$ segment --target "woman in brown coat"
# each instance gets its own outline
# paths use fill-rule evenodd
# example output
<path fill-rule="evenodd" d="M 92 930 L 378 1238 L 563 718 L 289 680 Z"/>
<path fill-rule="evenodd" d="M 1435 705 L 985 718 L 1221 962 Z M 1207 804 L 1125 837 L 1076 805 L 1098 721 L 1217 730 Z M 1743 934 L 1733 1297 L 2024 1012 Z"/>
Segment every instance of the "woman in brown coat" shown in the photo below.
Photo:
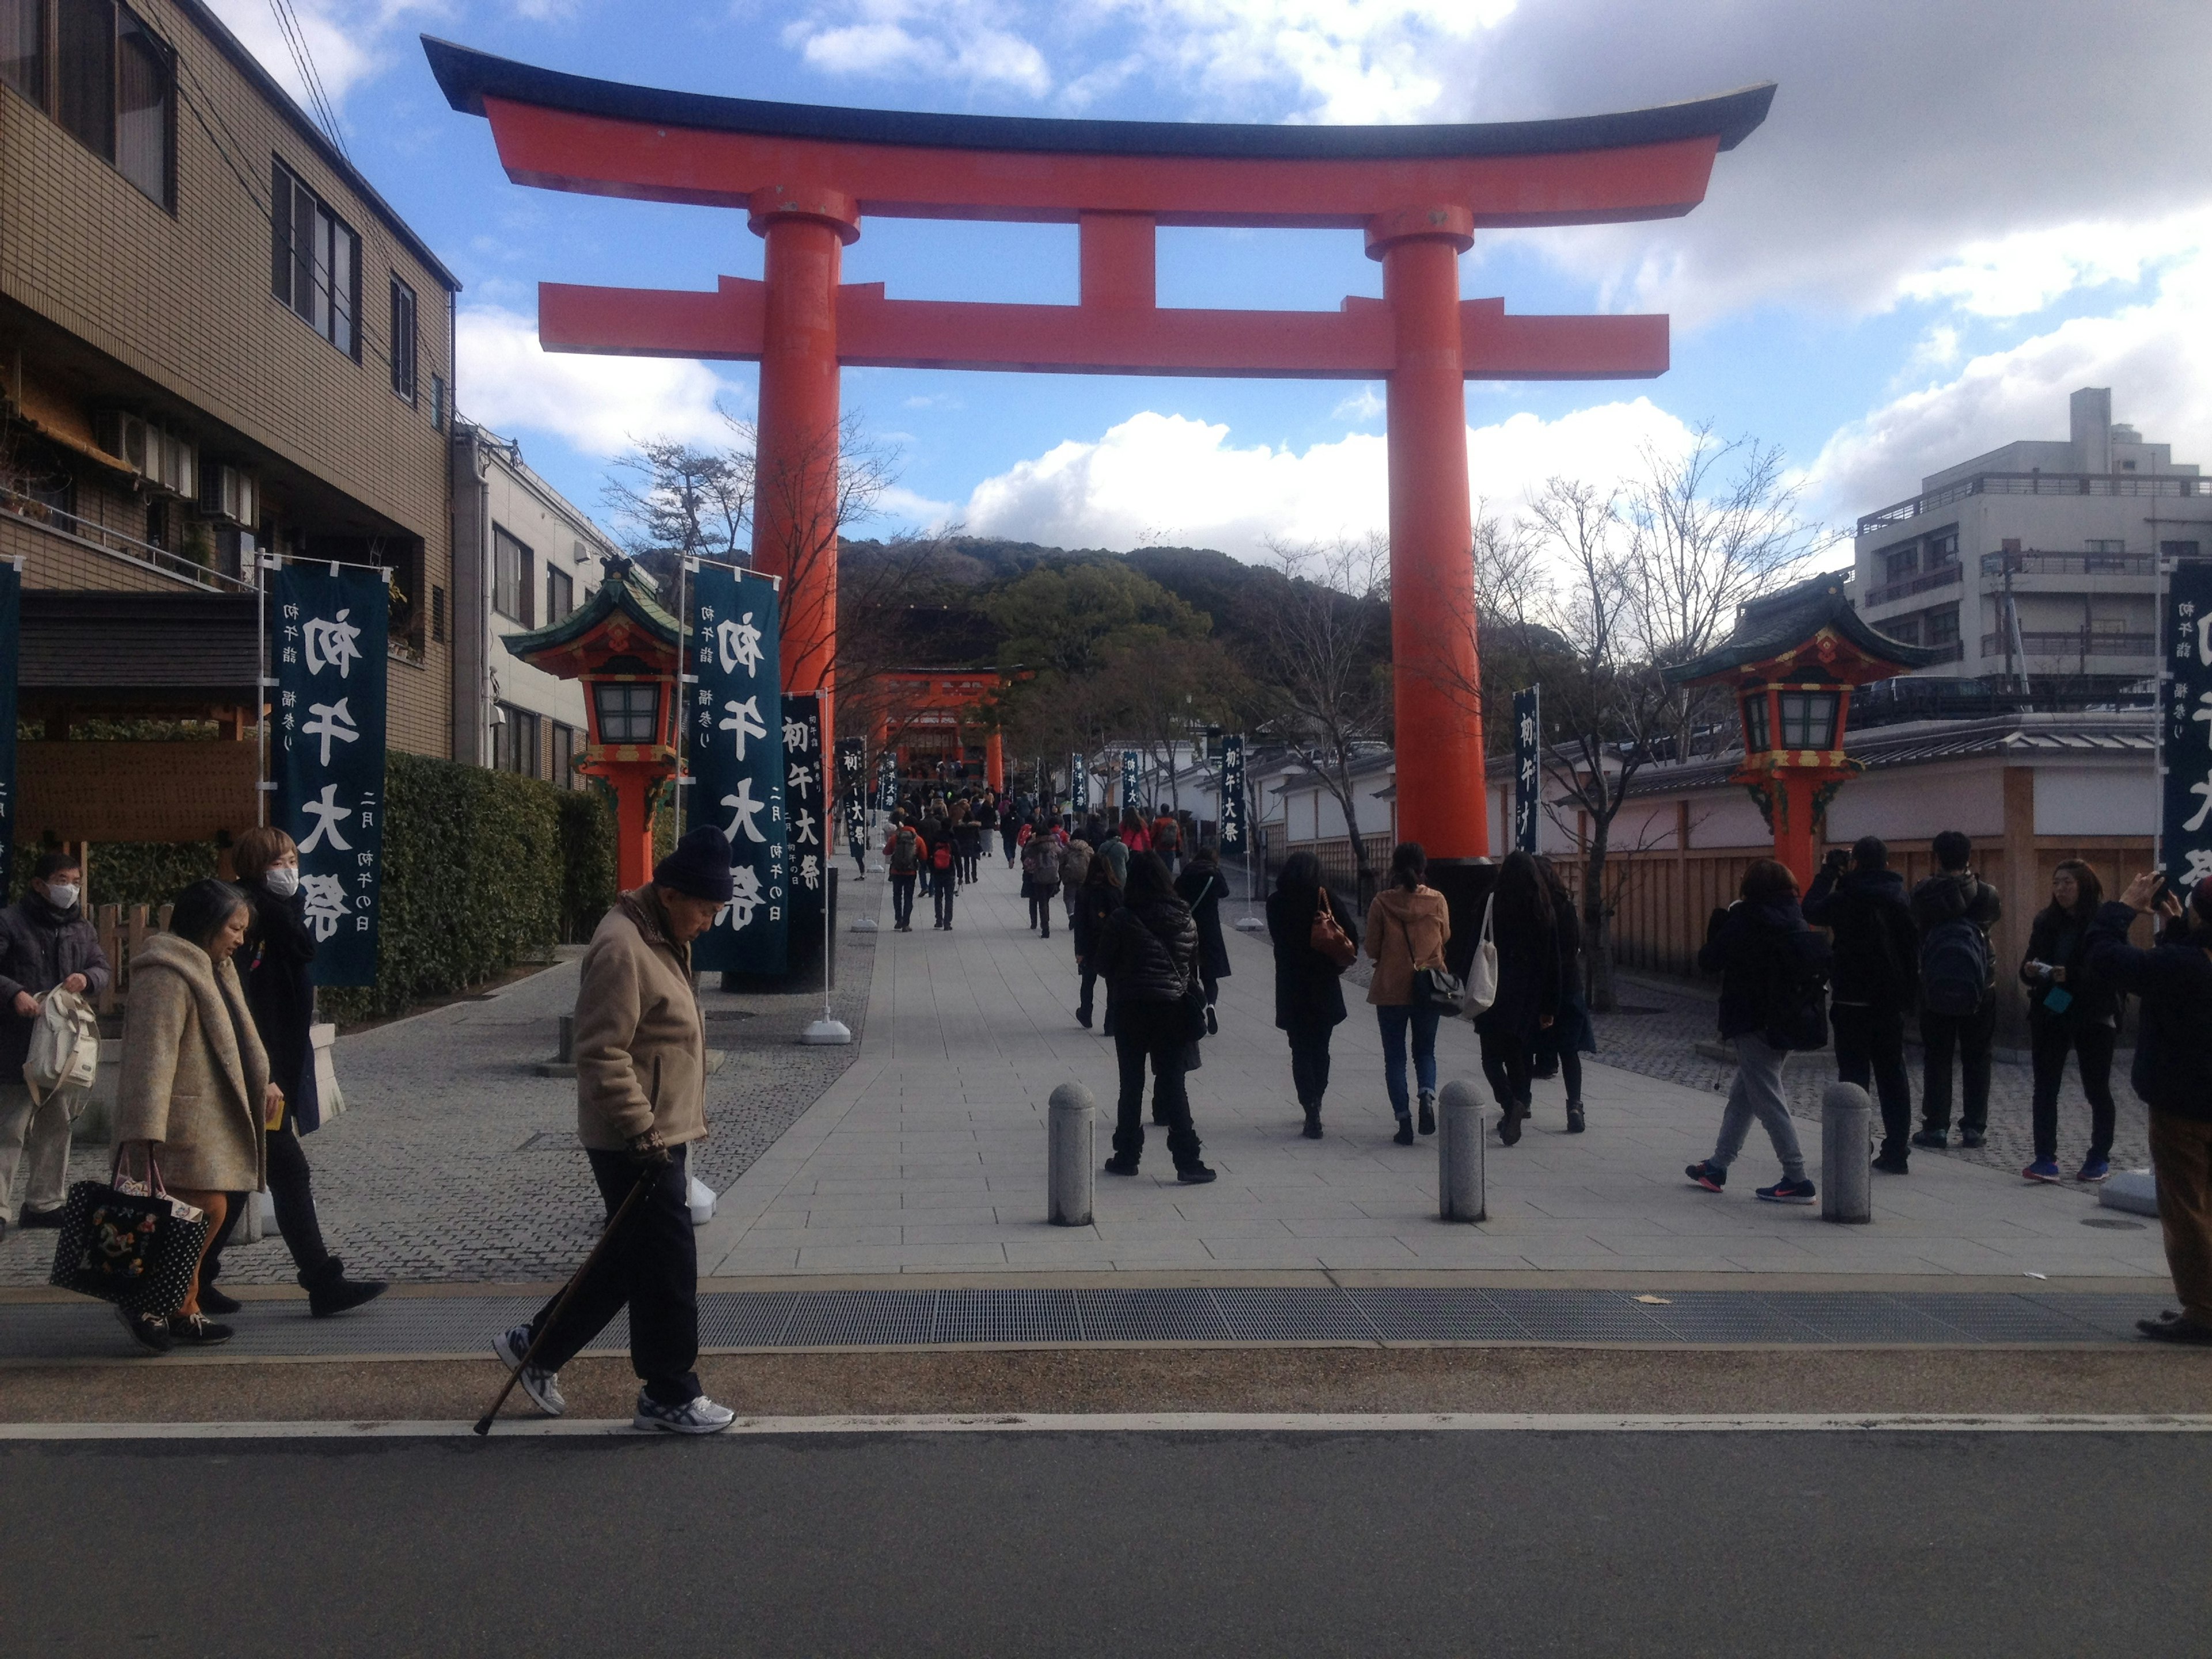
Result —
<path fill-rule="evenodd" d="M 174 902 L 169 932 L 151 936 L 132 961 L 113 1133 L 118 1152 L 141 1142 L 155 1160 L 170 1194 L 207 1212 L 210 1242 L 222 1232 L 227 1217 L 264 1184 L 264 1121 L 283 1107 L 232 959 L 250 927 L 250 910 L 244 894 L 230 884 L 209 878 L 184 890 Z M 161 1352 L 175 1343 L 207 1346 L 230 1340 L 234 1330 L 202 1315 L 196 1283 L 179 1311 L 165 1321 L 155 1316 L 122 1314 L 126 1328 L 143 1346 Z"/>
<path fill-rule="evenodd" d="M 1367 1001 L 1376 1007 L 1383 1048 L 1387 1091 L 1399 1124 L 1395 1143 L 1404 1146 L 1414 1143 L 1414 1128 L 1407 1089 L 1406 1049 L 1409 1029 L 1419 1086 L 1419 1133 L 1434 1134 L 1437 1084 L 1435 1039 L 1443 1009 L 1417 998 L 1415 985 L 1417 969 L 1443 968 L 1449 931 L 1448 904 L 1443 894 L 1423 884 L 1426 854 L 1419 843 L 1407 842 L 1394 849 L 1389 885 L 1373 902 L 1367 920 L 1365 951 L 1375 964 Z"/>

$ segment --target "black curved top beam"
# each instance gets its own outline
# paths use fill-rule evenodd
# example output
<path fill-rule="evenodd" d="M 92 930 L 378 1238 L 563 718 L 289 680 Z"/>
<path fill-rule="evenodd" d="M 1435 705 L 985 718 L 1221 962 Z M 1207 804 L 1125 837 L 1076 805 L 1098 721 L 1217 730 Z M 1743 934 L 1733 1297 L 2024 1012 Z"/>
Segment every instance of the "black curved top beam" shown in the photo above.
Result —
<path fill-rule="evenodd" d="M 425 35 L 422 42 L 438 82 L 455 111 L 482 116 L 486 95 L 520 104 L 654 125 L 807 140 L 960 149 L 1115 155 L 1270 160 L 1389 160 L 1543 155 L 1642 146 L 1702 137 L 1717 137 L 1720 150 L 1732 149 L 1764 121 L 1777 88 L 1771 82 L 1713 97 L 1628 112 L 1547 120 L 1480 124 L 1383 125 L 1297 125 L 1125 121 L 930 113 L 793 104 L 657 89 L 545 70 Z"/>

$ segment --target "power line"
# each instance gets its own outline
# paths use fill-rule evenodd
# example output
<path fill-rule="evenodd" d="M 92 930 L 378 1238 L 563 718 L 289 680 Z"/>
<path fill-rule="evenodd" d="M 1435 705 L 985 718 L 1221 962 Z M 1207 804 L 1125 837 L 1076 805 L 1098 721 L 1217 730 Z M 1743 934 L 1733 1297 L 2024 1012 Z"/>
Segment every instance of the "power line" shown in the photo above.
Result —
<path fill-rule="evenodd" d="M 334 108 L 318 72 L 302 27 L 290 0 L 268 0 L 318 122 L 336 148 L 350 161 Z"/>

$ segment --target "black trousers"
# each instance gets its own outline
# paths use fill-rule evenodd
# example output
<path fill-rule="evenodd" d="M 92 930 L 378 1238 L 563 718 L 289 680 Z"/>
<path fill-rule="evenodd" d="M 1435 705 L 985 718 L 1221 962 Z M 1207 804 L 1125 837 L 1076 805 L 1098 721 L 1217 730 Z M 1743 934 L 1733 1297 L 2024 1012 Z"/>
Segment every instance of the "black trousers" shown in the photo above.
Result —
<path fill-rule="evenodd" d="M 2031 1019 L 2033 1070 L 2033 1128 L 2036 1158 L 2056 1161 L 2057 1141 L 2057 1097 L 2069 1048 L 2077 1054 L 2083 1091 L 2090 1103 L 2092 1122 L 2088 1160 L 2108 1160 L 2115 1131 L 2116 1110 L 2109 1079 L 2118 1034 L 2114 1028 L 2098 1023 L 2071 1024 L 2063 1019 Z"/>
<path fill-rule="evenodd" d="M 915 872 L 891 872 L 889 877 L 892 896 L 895 927 L 904 928 L 910 925 L 914 904 L 917 877 Z"/>
<path fill-rule="evenodd" d="M 1291 1030 L 1288 1033 L 1294 1088 L 1301 1107 L 1318 1108 L 1323 1101 L 1330 1079 L 1330 1043 L 1334 1027 L 1328 1024 Z"/>
<path fill-rule="evenodd" d="M 1883 1128 L 1882 1157 L 1901 1158 L 1909 1156 L 1911 1129 L 1911 1100 L 1904 1054 L 1904 1016 L 1902 1011 L 1878 1009 L 1871 1006 L 1835 1004 L 1832 1014 L 1838 1080 L 1873 1091 L 1878 1097 Z"/>
<path fill-rule="evenodd" d="M 678 1147 L 656 1175 L 617 1238 L 575 1291 L 556 1328 L 546 1334 L 535 1364 L 556 1371 L 586 1347 L 625 1305 L 629 1306 L 632 1366 L 651 1399 L 665 1405 L 685 1405 L 702 1392 L 697 1376 L 696 1247 L 688 1204 L 687 1148 Z M 587 1149 L 586 1154 L 611 1219 L 636 1183 L 640 1173 L 625 1153 Z M 544 1331 L 560 1297 L 556 1293 L 532 1321 L 532 1338 Z"/>
<path fill-rule="evenodd" d="M 1143 1111 L 1146 1061 L 1150 1060 L 1154 1078 L 1154 1111 L 1167 1121 L 1169 1149 L 1178 1170 L 1198 1162 L 1201 1146 L 1193 1125 L 1185 1080 L 1186 1056 L 1185 1013 L 1182 1002 L 1131 1002 L 1117 1005 L 1115 1037 L 1120 1078 L 1116 1123 L 1112 1142 L 1115 1153 L 1133 1158 L 1140 1156 L 1144 1142 Z"/>
<path fill-rule="evenodd" d="M 936 872 L 932 890 L 935 921 L 939 925 L 949 927 L 952 920 L 957 890 L 953 874 L 949 871 Z"/>
<path fill-rule="evenodd" d="M 295 1263 L 301 1285 L 313 1289 L 329 1274 L 331 1258 L 321 1234 L 313 1194 L 311 1173 L 299 1136 L 288 1122 L 286 1128 L 266 1135 L 267 1180 L 279 1230 Z M 217 1237 L 203 1261 L 199 1281 L 202 1285 L 213 1285 L 221 1272 L 221 1256 L 242 1213 L 243 1203 L 231 1205 Z"/>
<path fill-rule="evenodd" d="M 1092 1016 L 1094 1006 L 1094 996 L 1097 978 L 1097 972 L 1089 967 L 1079 964 L 1079 1013 L 1086 1021 Z"/>
<path fill-rule="evenodd" d="M 1977 1133 L 1986 1133 L 1993 1039 L 1996 1017 L 1996 1000 L 1992 995 L 1975 1014 L 1960 1017 L 1923 1011 L 1919 1023 L 1924 1047 L 1923 1116 L 1925 1128 L 1935 1133 L 1947 1132 L 1951 1123 L 1951 1089 L 1954 1048 L 1962 1075 L 1962 1102 L 1959 1121 L 1963 1131 Z"/>
<path fill-rule="evenodd" d="M 1041 928 L 1042 937 L 1049 938 L 1054 894 L 1048 892 L 1042 894 L 1033 894 L 1028 900 L 1030 926 Z"/>
<path fill-rule="evenodd" d="M 1508 1033 L 1480 1033 L 1480 1037 L 1481 1066 L 1501 1107 L 1510 1109 L 1532 1097 L 1532 1064 L 1528 1047 L 1519 1036 Z"/>

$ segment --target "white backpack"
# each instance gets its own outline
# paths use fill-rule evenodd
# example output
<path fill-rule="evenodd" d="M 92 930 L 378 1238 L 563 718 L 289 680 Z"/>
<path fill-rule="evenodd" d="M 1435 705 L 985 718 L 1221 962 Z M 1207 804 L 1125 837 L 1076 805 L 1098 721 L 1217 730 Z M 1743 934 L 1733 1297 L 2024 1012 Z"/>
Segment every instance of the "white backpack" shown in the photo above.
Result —
<path fill-rule="evenodd" d="M 1488 1009 L 1495 1002 L 1498 988 L 1499 966 L 1493 931 L 1494 894 L 1486 902 L 1478 948 L 1470 966 L 1462 1011 L 1470 1020 Z"/>
<path fill-rule="evenodd" d="M 83 997 L 58 987 L 44 997 L 40 1012 L 33 1025 L 28 1055 L 22 1073 L 35 1102 L 41 1102 L 57 1091 L 88 1091 L 97 1074 L 100 1044 L 97 1015 Z"/>

